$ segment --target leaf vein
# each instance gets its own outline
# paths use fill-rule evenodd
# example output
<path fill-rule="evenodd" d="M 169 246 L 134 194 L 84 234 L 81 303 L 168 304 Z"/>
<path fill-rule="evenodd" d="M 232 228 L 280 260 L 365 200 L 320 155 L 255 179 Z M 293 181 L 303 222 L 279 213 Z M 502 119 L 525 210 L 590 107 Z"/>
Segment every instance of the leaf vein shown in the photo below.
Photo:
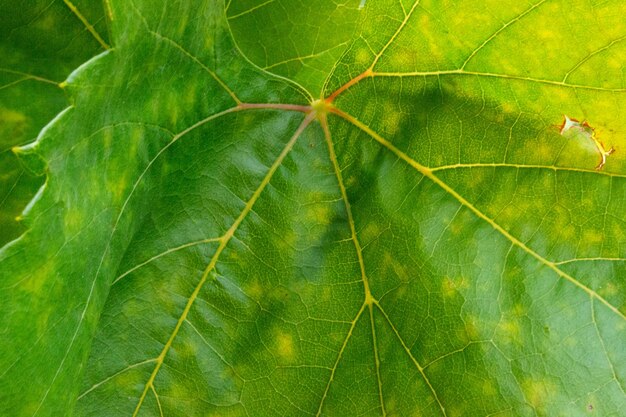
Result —
<path fill-rule="evenodd" d="M 620 93 L 626 92 L 626 88 L 609 88 L 585 85 L 577 84 L 572 84 L 561 81 L 552 80 L 497 73 L 470 71 L 456 69 L 452 70 L 430 71 L 398 72 L 374 72 L 369 75 L 373 77 L 415 77 L 420 76 L 424 77 L 429 76 L 466 75 L 481 77 L 506 79 L 551 85 L 567 88 L 609 92 Z"/>
<path fill-rule="evenodd" d="M 352 335 L 358 321 L 366 307 L 366 303 L 363 303 L 352 321 L 348 331 L 341 346 L 334 364 L 331 370 L 330 376 L 321 399 L 316 415 L 316 417 L 321 416 L 322 409 L 332 383 L 339 363 L 342 357 L 346 347 Z"/>
<path fill-rule="evenodd" d="M 154 362 L 155 361 L 154 357 L 146 360 L 130 365 L 120 370 L 100 381 L 94 384 L 88 389 L 81 393 L 77 398 L 78 401 L 85 396 L 99 387 L 125 372 L 132 369 L 148 363 Z"/>
<path fill-rule="evenodd" d="M 427 167 L 432 172 L 455 169 L 488 168 L 504 168 L 527 169 L 540 169 L 551 170 L 557 172 L 571 172 L 589 174 L 600 175 L 618 178 L 626 178 L 626 175 L 622 174 L 596 170 L 594 169 L 589 169 L 569 167 L 564 166 L 544 165 L 518 164 L 512 163 L 461 163 L 463 164 L 443 165 L 445 166 Z"/>
<path fill-rule="evenodd" d="M 420 2 L 420 0 L 416 0 L 411 8 L 395 32 L 385 45 L 375 57 L 374 61 L 372 63 L 369 68 L 371 71 L 375 67 L 378 61 L 385 51 L 390 47 L 397 37 L 406 26 L 412 15 L 416 9 Z"/>
<path fill-rule="evenodd" d="M 618 386 L 623 394 L 626 396 L 626 391 L 622 383 L 619 379 L 616 372 L 613 362 L 610 357 L 607 349 L 603 339 L 601 335 L 599 327 L 597 321 L 595 311 L 595 304 L 593 299 L 591 299 L 591 316 L 594 327 L 602 348 L 613 377 Z"/>
<path fill-rule="evenodd" d="M 433 386 L 426 374 L 425 369 L 414 356 L 390 318 L 379 303 L 377 301 L 374 303 L 386 320 L 400 343 L 407 354 L 421 375 L 425 383 L 427 384 L 437 403 L 443 416 L 447 417 L 446 413 L 445 408 Z"/>
<path fill-rule="evenodd" d="M 608 44 L 603 47 L 596 50 L 590 53 L 578 62 L 567 72 L 562 80 L 563 83 L 565 83 L 568 77 L 573 73 L 581 66 L 594 56 L 610 48 L 615 44 L 620 42 L 626 39 L 626 35 L 615 39 Z"/>
<path fill-rule="evenodd" d="M 163 411 L 162 408 L 159 397 L 154 386 L 155 385 L 151 385 L 151 391 L 152 391 L 156 401 L 158 408 L 160 416 L 160 417 L 164 417 Z"/>
<path fill-rule="evenodd" d="M 238 105 L 242 103 L 242 102 L 233 91 L 218 75 L 195 56 L 188 51 L 182 46 L 173 40 L 155 31 L 148 29 L 149 34 L 150 33 L 158 39 L 162 40 L 170 44 L 190 59 L 197 64 L 211 76 L 228 94 L 235 102 Z"/>
<path fill-rule="evenodd" d="M 547 1 L 548 0 L 541 0 L 517 16 L 510 20 L 501 27 L 490 36 L 469 55 L 465 60 L 459 70 L 463 70 L 466 66 L 474 57 L 477 53 L 481 50 L 498 35 L 505 30 L 510 26 L 517 22 Z"/>
<path fill-rule="evenodd" d="M 212 242 L 220 241 L 222 238 L 208 238 L 186 243 L 173 248 L 168 249 L 158 254 L 153 256 L 142 262 L 132 267 L 121 274 L 112 282 L 111 286 L 115 285 L 119 281 L 123 278 L 136 270 L 141 268 L 146 265 L 164 256 L 178 251 L 186 248 Z"/>
<path fill-rule="evenodd" d="M 254 6 L 242 12 L 235 15 L 229 16 L 228 19 L 231 20 L 235 19 L 250 13 L 274 2 L 276 0 L 268 0 L 260 4 Z M 225 8 L 228 9 L 228 6 Z"/>
<path fill-rule="evenodd" d="M 336 108 L 330 110 L 370 136 L 379 143 L 397 156 L 423 175 L 427 177 L 445 191 L 480 218 L 489 224 L 499 233 L 550 269 L 560 277 L 571 283 L 588 294 L 591 298 L 595 298 L 617 315 L 626 321 L 626 315 L 596 292 L 559 268 L 555 263 L 548 260 L 519 240 L 508 232 L 501 226 L 478 209 L 441 179 L 433 174 L 432 170 L 418 163 L 388 141 L 375 132 L 370 128 L 352 116 Z"/>
<path fill-rule="evenodd" d="M 84 25 L 97 42 L 106 50 L 112 49 L 104 40 L 95 29 L 84 16 L 70 0 L 63 0 L 67 6 Z"/>
<path fill-rule="evenodd" d="M 187 317 L 204 284 L 207 280 L 210 273 L 214 268 L 221 254 L 229 242 L 240 225 L 250 212 L 263 191 L 269 183 L 274 174 L 293 147 L 298 138 L 314 118 L 316 113 L 309 113 L 300 125 L 272 165 L 254 193 L 230 228 L 225 232 L 215 253 L 206 268 L 194 290 L 190 296 L 180 317 L 168 340 L 156 360 L 156 365 L 139 399 L 132 417 L 137 416 L 148 391 L 153 384 L 156 377 L 174 340 Z"/>

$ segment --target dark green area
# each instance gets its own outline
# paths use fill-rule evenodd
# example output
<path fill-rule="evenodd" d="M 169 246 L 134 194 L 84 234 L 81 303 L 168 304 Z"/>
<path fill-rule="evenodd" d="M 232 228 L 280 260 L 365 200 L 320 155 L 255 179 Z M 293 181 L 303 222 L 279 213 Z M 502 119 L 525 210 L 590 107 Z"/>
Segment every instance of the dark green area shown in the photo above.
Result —
<path fill-rule="evenodd" d="M 11 150 L 12 147 L 26 144 L 35 140 L 39 132 L 53 117 L 70 104 L 59 85 L 74 69 L 93 56 L 103 51 L 102 47 L 80 20 L 62 0 L 54 1 L 0 2 L 0 242 L 0 246 L 19 236 L 26 229 L 15 220 L 45 180 L 25 170 Z M 77 2 L 75 7 L 80 7 L 79 11 L 101 35 L 106 43 L 108 32 L 101 2 Z"/>

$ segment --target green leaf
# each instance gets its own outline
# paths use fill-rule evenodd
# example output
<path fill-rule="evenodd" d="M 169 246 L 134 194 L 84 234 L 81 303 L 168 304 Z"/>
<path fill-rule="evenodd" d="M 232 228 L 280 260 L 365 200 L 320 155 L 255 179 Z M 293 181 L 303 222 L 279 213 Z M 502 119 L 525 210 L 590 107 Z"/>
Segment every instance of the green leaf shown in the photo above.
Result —
<path fill-rule="evenodd" d="M 83 1 L 75 3 L 57 0 L 52 2 L 42 0 L 25 2 L 0 2 L 0 56 L 2 60 L 0 67 L 0 246 L 17 237 L 24 231 L 15 219 L 43 183 L 43 179 L 35 177 L 21 165 L 11 151 L 12 147 L 25 144 L 34 140 L 38 133 L 51 118 L 69 104 L 66 99 L 59 84 L 75 67 L 108 46 L 98 32 L 107 33 L 101 5 Z M 89 21 L 95 22 L 92 27 Z"/>
<path fill-rule="evenodd" d="M 469 2 L 356 0 L 345 2 L 263 1 L 195 2 L 109 0 L 114 48 L 81 65 L 66 81 L 73 105 L 54 118 L 24 153 L 33 166 L 43 166 L 47 176 L 45 188 L 26 209 L 27 233 L 0 250 L 0 327 L 4 340 L 0 362 L 0 414 L 24 416 L 320 415 L 333 416 L 619 416 L 626 407 L 626 131 L 624 59 L 626 55 L 626 3 L 619 1 Z"/>

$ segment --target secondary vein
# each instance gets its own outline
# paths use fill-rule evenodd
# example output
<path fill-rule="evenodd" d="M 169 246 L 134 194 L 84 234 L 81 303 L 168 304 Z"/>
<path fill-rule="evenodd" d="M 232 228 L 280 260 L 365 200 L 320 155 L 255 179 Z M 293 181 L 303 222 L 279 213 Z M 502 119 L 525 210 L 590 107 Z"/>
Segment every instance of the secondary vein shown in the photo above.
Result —
<path fill-rule="evenodd" d="M 175 327 L 161 352 L 156 359 L 156 365 L 148 380 L 140 397 L 134 412 L 131 416 L 136 417 L 138 414 L 148 391 L 152 389 L 154 381 L 181 327 L 188 315 L 203 286 L 214 268 L 221 254 L 232 238 L 240 225 L 249 213 L 265 188 L 269 183 L 274 174 L 294 145 L 302 133 L 315 117 L 315 113 L 311 112 L 305 118 L 286 145 L 278 157 L 274 162 L 256 190 L 232 225 L 223 236 L 217 249 L 206 268 L 194 290 L 190 296 L 184 309 Z"/>
<path fill-rule="evenodd" d="M 330 110 L 367 134 L 380 144 L 389 150 L 416 170 L 436 184 L 480 218 L 489 224 L 497 231 L 517 246 L 554 272 L 560 277 L 570 282 L 585 292 L 591 297 L 597 299 L 614 313 L 626 321 L 626 315 L 596 292 L 562 270 L 553 262 L 548 260 L 533 250 L 524 243 L 512 235 L 501 226 L 478 209 L 456 191 L 434 174 L 432 170 L 420 164 L 414 160 L 387 140 L 378 134 L 366 125 L 350 115 L 334 107 Z"/>

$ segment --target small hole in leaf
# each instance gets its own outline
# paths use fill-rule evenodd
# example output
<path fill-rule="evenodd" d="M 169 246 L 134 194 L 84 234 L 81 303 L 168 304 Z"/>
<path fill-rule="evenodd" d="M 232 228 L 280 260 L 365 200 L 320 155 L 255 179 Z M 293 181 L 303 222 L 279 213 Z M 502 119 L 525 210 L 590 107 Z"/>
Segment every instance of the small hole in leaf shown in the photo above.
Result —
<path fill-rule="evenodd" d="M 564 115 L 564 119 L 560 127 L 560 134 L 569 138 L 583 142 L 589 141 L 589 143 L 593 145 L 600 156 L 600 161 L 596 167 L 596 170 L 601 170 L 606 163 L 608 156 L 615 152 L 615 149 L 612 147 L 607 150 L 602 142 L 596 137 L 595 130 L 587 121 L 580 122 L 579 120 Z"/>

